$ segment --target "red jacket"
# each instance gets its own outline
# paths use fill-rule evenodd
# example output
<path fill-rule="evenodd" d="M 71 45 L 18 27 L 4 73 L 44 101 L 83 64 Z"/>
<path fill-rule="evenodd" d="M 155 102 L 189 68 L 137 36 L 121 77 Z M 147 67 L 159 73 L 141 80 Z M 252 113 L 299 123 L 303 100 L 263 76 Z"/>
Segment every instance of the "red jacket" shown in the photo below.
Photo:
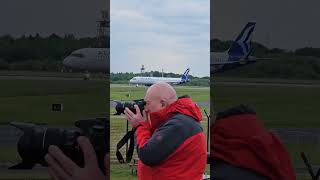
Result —
<path fill-rule="evenodd" d="M 243 113 L 241 114 L 234 114 L 217 120 L 211 127 L 211 152 L 210 154 L 213 160 L 222 160 L 234 166 L 251 170 L 272 180 L 292 180 L 296 179 L 294 170 L 288 153 L 278 137 L 264 128 L 262 124 L 257 119 L 256 115 L 251 113 Z"/>
<path fill-rule="evenodd" d="M 150 114 L 151 125 L 147 122 L 141 123 L 136 130 L 137 150 L 140 160 L 138 164 L 138 180 L 201 180 L 206 166 L 206 147 L 205 136 L 202 130 L 200 123 L 202 116 L 200 109 L 190 98 L 181 98 L 164 109 Z"/>

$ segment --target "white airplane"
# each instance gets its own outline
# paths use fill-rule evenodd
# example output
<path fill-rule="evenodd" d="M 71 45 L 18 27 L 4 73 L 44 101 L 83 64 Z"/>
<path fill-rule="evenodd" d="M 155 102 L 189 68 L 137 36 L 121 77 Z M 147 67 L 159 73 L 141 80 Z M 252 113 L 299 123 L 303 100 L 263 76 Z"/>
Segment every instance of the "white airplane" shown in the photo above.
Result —
<path fill-rule="evenodd" d="M 75 70 L 85 71 L 87 73 L 85 78 L 89 78 L 89 72 L 101 72 L 105 73 L 108 72 L 109 67 L 110 53 L 110 49 L 108 48 L 85 48 L 81 49 L 78 49 L 73 52 L 63 60 L 63 65 L 68 68 Z"/>
<path fill-rule="evenodd" d="M 180 78 L 161 77 L 134 77 L 131 79 L 129 81 L 130 84 L 136 84 L 137 86 L 141 84 L 141 85 L 150 86 L 155 83 L 161 81 L 167 82 L 167 83 L 176 85 L 178 84 L 182 84 L 188 82 L 189 80 L 188 76 L 189 74 L 190 69 L 188 68 L 183 74 Z"/>
<path fill-rule="evenodd" d="M 230 69 L 257 62 L 257 60 L 265 60 L 268 58 L 259 58 L 259 59 L 255 57 L 250 55 L 252 51 L 251 42 L 256 22 L 248 22 L 236 39 L 228 50 L 224 52 L 215 52 L 211 51 L 210 54 L 210 61 L 211 73 L 215 73 L 224 71 Z"/>

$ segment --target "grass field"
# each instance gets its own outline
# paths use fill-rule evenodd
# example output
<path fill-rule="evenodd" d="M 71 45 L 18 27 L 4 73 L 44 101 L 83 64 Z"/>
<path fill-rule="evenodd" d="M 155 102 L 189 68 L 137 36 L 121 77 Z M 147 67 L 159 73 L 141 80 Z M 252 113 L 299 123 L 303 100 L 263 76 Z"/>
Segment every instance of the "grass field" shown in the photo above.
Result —
<path fill-rule="evenodd" d="M 9 79 L 11 80 L 0 80 L 1 85 L 0 96 L 0 124 L 6 124 L 10 121 L 17 121 L 32 122 L 45 123 L 57 125 L 68 126 L 73 125 L 73 121 L 83 118 L 106 116 L 106 96 L 105 81 L 58 80 L 21 80 L 17 79 L 15 80 Z M 63 112 L 51 112 L 51 106 L 54 103 L 63 103 Z"/>
<path fill-rule="evenodd" d="M 111 164 L 111 180 L 137 180 L 137 177 L 134 173 L 133 175 L 130 169 L 129 169 L 127 165 L 117 164 Z M 207 166 L 206 171 L 207 175 L 209 172 L 209 166 Z"/>
<path fill-rule="evenodd" d="M 30 170 L 0 170 L 0 180 L 49 180 L 51 179 L 46 169 L 43 169 L 34 171 Z"/>
<path fill-rule="evenodd" d="M 141 86 L 137 87 L 133 86 L 121 85 L 113 84 L 115 85 L 111 85 L 111 88 L 110 99 L 115 100 L 120 100 L 124 101 L 144 98 L 145 92 L 146 91 L 148 87 Z M 177 92 L 178 96 L 187 95 L 191 96 L 194 101 L 199 102 L 209 102 L 209 96 L 210 88 L 206 87 L 194 87 L 176 86 L 175 88 Z M 127 95 L 129 94 L 130 96 Z"/>
<path fill-rule="evenodd" d="M 268 127 L 300 127 L 298 128 L 307 127 L 320 127 L 319 114 L 318 107 L 320 107 L 320 87 L 289 87 L 267 86 L 253 86 L 231 85 L 217 85 L 211 90 L 213 94 L 213 100 L 214 110 L 217 112 L 236 105 L 243 104 L 248 104 L 253 105 L 257 112 L 257 114 L 261 121 Z"/>

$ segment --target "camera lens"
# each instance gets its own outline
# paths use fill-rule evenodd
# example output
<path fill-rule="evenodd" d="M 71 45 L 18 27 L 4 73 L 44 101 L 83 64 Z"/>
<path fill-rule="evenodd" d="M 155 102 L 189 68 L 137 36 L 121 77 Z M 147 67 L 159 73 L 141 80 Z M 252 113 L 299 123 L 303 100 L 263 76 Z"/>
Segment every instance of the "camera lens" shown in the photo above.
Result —
<path fill-rule="evenodd" d="M 43 159 L 48 152 L 49 145 L 55 145 L 59 147 L 66 155 L 77 162 L 77 163 L 82 164 L 83 158 L 80 156 L 82 155 L 76 145 L 76 140 L 79 135 L 80 137 L 80 132 L 75 130 L 71 130 L 54 128 L 50 128 L 38 126 L 30 124 L 22 123 L 15 123 L 13 125 L 22 130 L 24 133 L 21 137 L 18 142 L 17 148 L 19 154 L 22 159 L 22 163 L 16 166 L 11 167 L 10 169 L 29 169 L 33 168 L 35 164 L 40 164 L 43 166 L 47 166 L 47 162 Z"/>
<path fill-rule="evenodd" d="M 124 114 L 124 111 L 126 107 L 134 113 L 136 113 L 136 109 L 135 109 L 134 105 L 138 105 L 138 106 L 141 112 L 142 111 L 144 110 L 144 105 L 145 107 L 146 103 L 143 99 L 138 99 L 140 100 L 135 100 L 132 102 L 123 102 L 125 103 L 118 102 L 115 108 L 116 112 L 114 115 L 117 115 Z"/>

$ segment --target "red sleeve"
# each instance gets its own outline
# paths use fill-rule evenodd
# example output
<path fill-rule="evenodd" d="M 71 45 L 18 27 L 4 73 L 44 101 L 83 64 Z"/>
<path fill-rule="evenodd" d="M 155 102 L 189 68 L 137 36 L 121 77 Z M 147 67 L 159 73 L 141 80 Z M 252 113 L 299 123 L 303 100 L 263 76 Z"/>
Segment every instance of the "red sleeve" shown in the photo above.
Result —
<path fill-rule="evenodd" d="M 137 144 L 139 148 L 143 147 L 151 137 L 152 135 L 149 124 L 147 122 L 143 122 L 139 124 L 136 128 L 136 138 Z"/>

